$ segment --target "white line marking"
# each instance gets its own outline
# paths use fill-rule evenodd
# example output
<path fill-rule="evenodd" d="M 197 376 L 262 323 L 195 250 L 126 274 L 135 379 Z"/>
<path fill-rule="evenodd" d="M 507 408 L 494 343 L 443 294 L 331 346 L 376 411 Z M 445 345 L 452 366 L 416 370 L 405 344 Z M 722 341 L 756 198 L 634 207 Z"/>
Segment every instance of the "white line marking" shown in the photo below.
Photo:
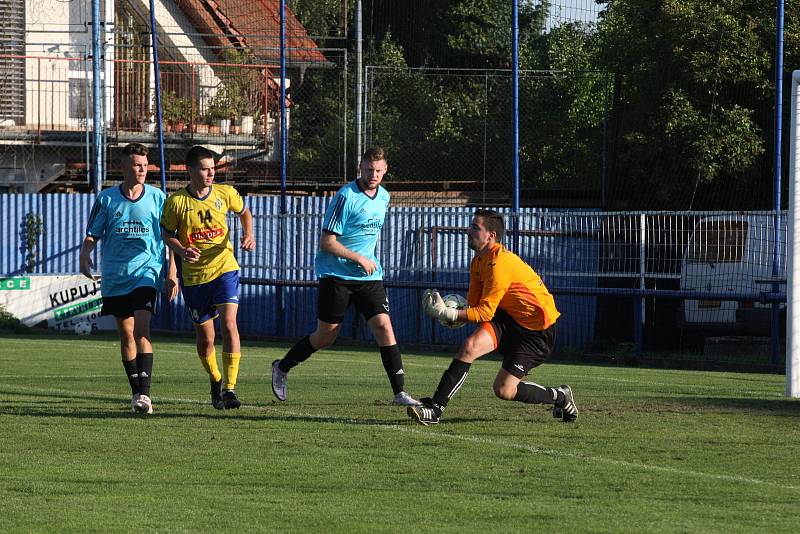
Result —
<path fill-rule="evenodd" d="M 785 490 L 800 491 L 800 486 L 781 484 L 770 481 L 740 476 L 709 473 L 658 465 L 648 464 L 535 447 L 526 444 L 448 433 L 441 433 L 431 430 L 387 424 L 374 425 L 355 419 L 290 411 L 264 406 L 242 404 L 242 409 L 268 413 L 301 417 L 350 425 L 369 426 L 432 438 L 436 438 L 483 444 L 506 449 L 516 449 L 539 455 L 574 459 L 586 462 L 591 462 L 649 471 L 661 472 L 691 477 L 757 485 L 763 485 Z M 73 395 L 77 392 L 71 391 L 28 387 L 15 385 L 13 389 L 48 393 Z M 196 405 L 209 403 L 195 399 L 158 397 L 159 400 L 176 403 Z M 120 396 L 120 402 L 126 403 L 130 400 L 127 396 Z M 89 398 L 98 394 L 79 393 Z"/>
<path fill-rule="evenodd" d="M 583 461 L 601 463 L 649 471 L 663 472 L 680 475 L 732 482 L 771 486 L 780 489 L 795 491 L 800 491 L 800 486 L 781 484 L 769 481 L 733 475 L 716 474 L 664 466 L 640 463 L 596 456 L 592 456 L 535 447 L 528 445 L 479 437 L 423 430 L 421 428 L 379 424 L 369 426 L 429 437 L 435 437 L 460 441 L 485 444 L 506 449 L 517 449 L 540 455 L 575 459 Z M 299 417 L 304 417 L 358 425 L 367 425 L 364 422 L 352 419 L 346 420 L 332 416 L 315 415 L 296 412 L 285 412 L 272 408 L 267 408 L 266 411 L 285 413 Z"/>

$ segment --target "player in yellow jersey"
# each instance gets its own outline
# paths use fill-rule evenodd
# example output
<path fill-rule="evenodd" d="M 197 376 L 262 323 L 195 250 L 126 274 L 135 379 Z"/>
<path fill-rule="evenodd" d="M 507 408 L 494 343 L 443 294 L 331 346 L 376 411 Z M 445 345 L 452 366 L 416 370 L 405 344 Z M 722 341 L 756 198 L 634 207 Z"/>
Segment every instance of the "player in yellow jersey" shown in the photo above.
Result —
<path fill-rule="evenodd" d="M 228 211 L 238 214 L 243 230 L 240 249 L 251 252 L 255 248 L 252 213 L 244 206 L 242 198 L 233 187 L 214 183 L 215 169 L 214 153 L 202 146 L 194 146 L 186 154 L 186 165 L 190 180 L 187 187 L 172 194 L 165 203 L 161 220 L 163 240 L 179 259 L 177 265 L 182 293 L 195 328 L 197 351 L 203 366 L 210 376 L 212 405 L 218 409 L 233 409 L 241 406 L 235 391 L 241 353 L 237 319 L 239 296 L 239 266 L 234 255 L 226 219 Z M 222 356 L 224 375 L 219 371 L 216 358 L 214 320 L 220 318 L 223 352 Z"/>
<path fill-rule="evenodd" d="M 433 397 L 420 399 L 423 405 L 406 409 L 411 418 L 424 425 L 438 423 L 448 402 L 464 383 L 472 363 L 479 358 L 495 350 L 503 356 L 503 363 L 496 376 L 493 387 L 495 395 L 504 400 L 511 400 L 532 404 L 554 404 L 553 415 L 568 423 L 574 421 L 578 414 L 570 386 L 546 387 L 523 380 L 532 369 L 542 364 L 552 351 L 555 339 L 555 324 L 559 315 L 552 297 L 539 276 L 528 264 L 500 244 L 505 234 L 503 218 L 498 212 L 491 210 L 476 210 L 468 232 L 468 245 L 476 254 L 470 266 L 470 283 L 467 297 L 468 307 L 462 309 L 448 308 L 437 291 L 426 290 L 423 297 L 423 309 L 427 315 L 448 323 L 463 322 L 478 323 L 478 327 L 462 344 L 457 355 L 443 375 Z"/>

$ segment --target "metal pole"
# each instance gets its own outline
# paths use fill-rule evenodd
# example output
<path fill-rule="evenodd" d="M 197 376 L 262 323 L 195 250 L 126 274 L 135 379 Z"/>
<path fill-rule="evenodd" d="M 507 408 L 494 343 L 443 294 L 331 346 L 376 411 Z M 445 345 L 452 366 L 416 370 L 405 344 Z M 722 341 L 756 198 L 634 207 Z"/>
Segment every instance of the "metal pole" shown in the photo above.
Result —
<path fill-rule="evenodd" d="M 800 184 L 800 169 L 797 164 L 799 155 L 797 139 L 798 106 L 800 78 L 800 70 L 795 70 L 792 77 L 791 110 L 790 150 L 788 220 L 788 235 L 787 248 L 788 254 L 786 299 L 787 313 L 786 338 L 786 396 L 791 397 L 800 397 L 800 335 L 800 314 L 795 309 L 796 297 L 800 291 L 800 264 L 797 260 L 800 256 L 800 195 L 798 195 L 798 184 Z"/>
<path fill-rule="evenodd" d="M 354 121 L 356 144 L 356 161 L 360 161 L 363 149 L 362 130 L 362 110 L 363 94 L 364 90 L 362 74 L 363 64 L 362 35 L 362 4 L 361 0 L 357 0 L 355 10 L 356 42 L 356 69 L 355 108 Z"/>
<path fill-rule="evenodd" d="M 285 0 L 281 0 L 280 7 L 280 73 L 281 77 L 280 84 L 280 144 L 281 200 L 280 204 L 281 214 L 286 214 L 286 179 L 287 169 L 286 162 L 288 149 L 287 144 L 287 133 L 286 122 L 287 118 L 286 99 L 286 23 Z"/>
<path fill-rule="evenodd" d="M 166 181 L 165 158 L 163 131 L 163 120 L 161 102 L 160 73 L 158 54 L 157 35 L 155 11 L 155 0 L 150 0 L 150 13 L 151 35 L 153 58 L 155 89 L 155 93 L 156 121 L 160 161 L 159 165 L 160 169 L 161 189 L 166 192 Z"/>
<path fill-rule="evenodd" d="M 608 173 L 607 166 L 608 136 L 609 97 L 608 83 L 610 76 L 606 75 L 605 79 L 606 83 L 604 89 L 605 98 L 604 99 L 604 110 L 602 126 L 602 150 L 601 173 L 601 206 L 604 211 L 607 206 L 607 177 Z"/>
<path fill-rule="evenodd" d="M 93 171 L 92 186 L 95 194 L 100 193 L 104 174 L 102 166 L 102 122 L 101 59 L 100 36 L 100 0 L 92 0 L 92 57 L 93 89 L 92 93 L 93 101 Z"/>
<path fill-rule="evenodd" d="M 518 221 L 520 205 L 519 145 L 519 43 L 518 0 L 513 0 L 512 4 L 512 118 L 513 128 L 512 153 L 513 174 L 512 211 L 513 249 L 518 254 L 520 250 L 519 243 Z"/>
<path fill-rule="evenodd" d="M 646 287 L 645 273 L 646 269 L 646 215 L 640 213 L 639 250 L 639 275 L 640 273 L 639 286 L 643 291 Z M 636 318 L 635 333 L 636 353 L 637 357 L 641 355 L 643 348 L 643 332 L 646 319 L 646 313 L 645 306 L 647 301 L 643 298 L 638 298 L 634 300 L 637 308 Z"/>
<path fill-rule="evenodd" d="M 286 100 L 286 0 L 280 0 L 280 7 L 280 118 L 280 210 L 278 239 L 279 275 L 283 279 L 285 256 L 282 252 L 284 241 L 286 206 L 287 156 L 288 149 L 287 144 L 287 134 L 286 121 L 287 117 Z M 277 322 L 278 333 L 282 335 L 285 331 L 284 326 L 286 322 L 284 314 L 283 287 L 277 287 L 276 292 L 276 317 L 284 317 L 284 319 Z"/>
<path fill-rule="evenodd" d="M 347 151 L 348 147 L 347 138 L 348 131 L 347 120 L 347 102 L 348 96 L 347 87 L 348 81 L 347 77 L 348 61 L 347 50 L 343 49 L 343 97 L 342 102 L 344 102 L 343 109 L 343 120 L 342 124 L 343 134 L 343 147 L 342 151 L 343 157 L 342 167 L 343 173 L 343 181 L 347 182 L 348 172 L 348 162 Z"/>
<path fill-rule="evenodd" d="M 777 280 L 781 272 L 780 259 L 780 221 L 781 199 L 781 160 L 782 126 L 783 69 L 784 37 L 784 0 L 777 0 L 776 33 L 775 72 L 776 79 L 775 104 L 775 137 L 774 166 L 773 177 L 774 181 L 773 216 L 773 255 L 772 276 L 775 281 L 772 285 L 772 292 L 777 294 L 780 290 L 780 285 Z M 780 308 L 778 303 L 772 303 L 771 334 L 771 361 L 774 365 L 780 362 Z"/>

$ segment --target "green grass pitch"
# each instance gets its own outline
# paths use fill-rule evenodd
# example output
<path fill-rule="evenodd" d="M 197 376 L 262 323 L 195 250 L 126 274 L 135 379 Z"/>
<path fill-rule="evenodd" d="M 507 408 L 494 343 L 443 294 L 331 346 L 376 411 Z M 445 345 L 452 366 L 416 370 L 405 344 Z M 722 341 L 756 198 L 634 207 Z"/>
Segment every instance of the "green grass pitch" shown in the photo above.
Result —
<path fill-rule="evenodd" d="M 286 352 L 288 344 L 245 342 L 238 391 L 243 407 L 237 411 L 216 411 L 209 404 L 208 383 L 189 338 L 156 338 L 152 418 L 133 417 L 129 411 L 129 393 L 114 337 L 36 336 L 0 337 L 0 532 L 348 532 L 796 532 L 800 521 L 800 402 L 784 398 L 784 376 L 665 370 L 548 363 L 534 371 L 530 379 L 546 385 L 571 384 L 581 414 L 571 426 L 553 419 L 548 409 L 495 399 L 490 388 L 499 361 L 479 360 L 437 427 L 413 425 L 402 408 L 390 406 L 391 393 L 376 348 L 341 348 L 319 352 L 290 374 L 286 403 L 275 401 L 270 388 L 270 362 Z M 407 391 L 418 397 L 431 395 L 451 355 L 405 352 Z"/>

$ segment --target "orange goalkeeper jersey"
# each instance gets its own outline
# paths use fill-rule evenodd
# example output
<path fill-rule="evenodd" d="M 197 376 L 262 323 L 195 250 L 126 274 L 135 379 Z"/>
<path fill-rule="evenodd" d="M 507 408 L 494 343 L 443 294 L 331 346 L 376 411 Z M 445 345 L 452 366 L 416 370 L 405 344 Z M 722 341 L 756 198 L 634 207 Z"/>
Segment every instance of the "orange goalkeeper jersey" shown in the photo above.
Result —
<path fill-rule="evenodd" d="M 470 284 L 467 298 L 469 306 L 466 311 L 469 320 L 475 322 L 487 322 L 493 318 L 498 308 L 506 312 L 521 325 L 530 330 L 543 330 L 555 323 L 560 314 L 555 306 L 554 299 L 537 273 L 519 257 L 498 243 L 492 249 L 485 257 L 476 256 L 472 261 L 470 269 Z"/>

